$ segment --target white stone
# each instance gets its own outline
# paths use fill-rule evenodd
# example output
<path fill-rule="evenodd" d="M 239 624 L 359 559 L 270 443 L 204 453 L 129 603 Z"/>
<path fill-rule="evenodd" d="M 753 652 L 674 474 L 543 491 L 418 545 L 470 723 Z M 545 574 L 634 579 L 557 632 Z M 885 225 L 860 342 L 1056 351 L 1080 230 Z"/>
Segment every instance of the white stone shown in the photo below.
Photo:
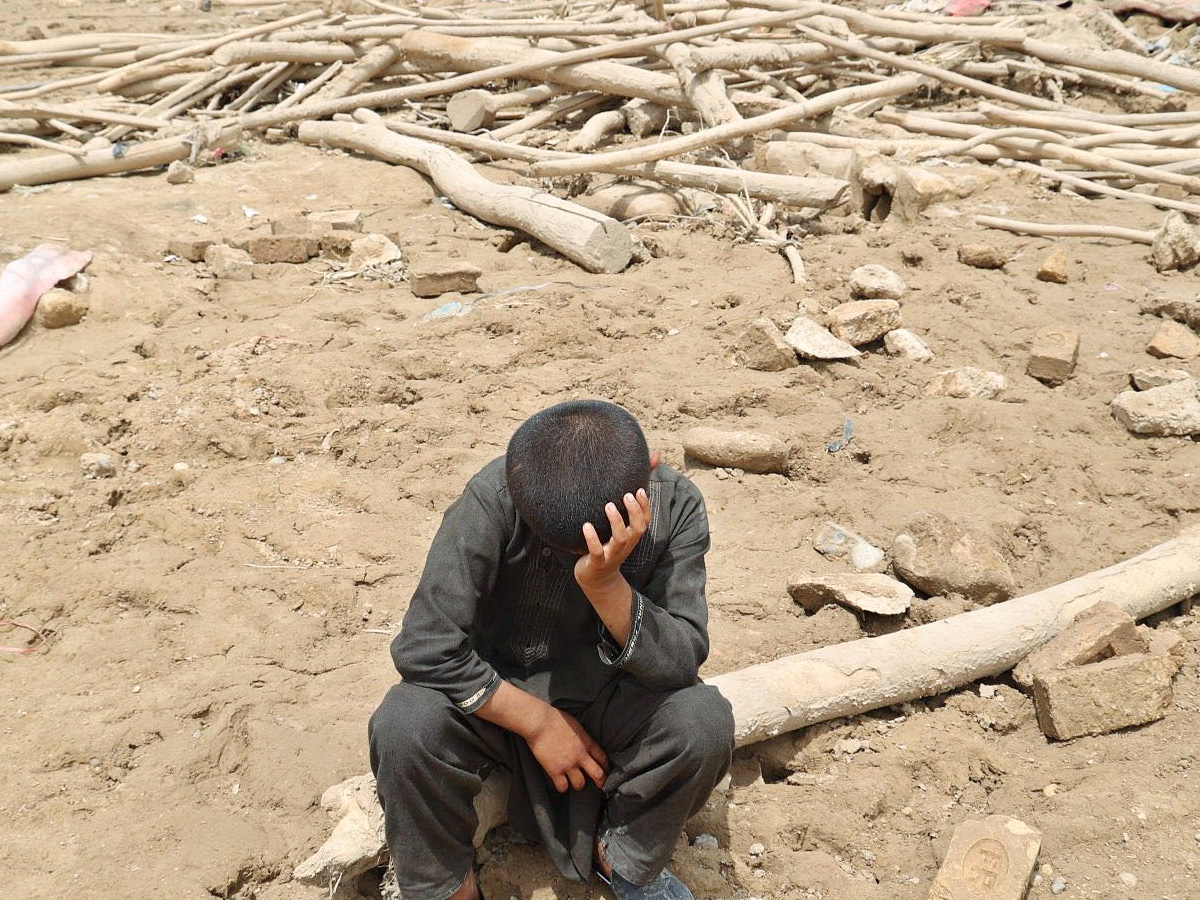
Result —
<path fill-rule="evenodd" d="M 167 170 L 167 180 L 169 184 L 178 185 L 192 183 L 195 179 L 195 173 L 191 166 L 180 160 L 175 160 L 170 163 Z"/>
<path fill-rule="evenodd" d="M 1183 268 L 1200 261 L 1200 241 L 1180 212 L 1171 210 L 1157 233 L 1151 251 L 1151 256 L 1155 266 L 1160 272 Z"/>
<path fill-rule="evenodd" d="M 856 611 L 882 615 L 901 615 L 909 610 L 914 594 L 913 590 L 906 585 L 884 574 L 864 573 L 848 575 L 796 575 L 789 580 L 788 591 L 793 600 L 810 612 L 816 612 L 828 603 L 836 603 Z"/>
<path fill-rule="evenodd" d="M 1192 381 L 1193 377 L 1187 371 L 1176 369 L 1146 368 L 1135 369 L 1131 374 L 1130 380 L 1136 390 L 1143 391 L 1182 381 Z"/>
<path fill-rule="evenodd" d="M 713 835 L 705 833 L 697 836 L 692 845 L 701 849 L 719 849 L 719 844 L 718 839 Z"/>
<path fill-rule="evenodd" d="M 906 329 L 899 328 L 888 332 L 884 336 L 884 343 L 885 349 L 890 355 L 899 356 L 917 362 L 927 362 L 932 360 L 934 355 L 923 341 L 914 333 Z"/>
<path fill-rule="evenodd" d="M 347 264 L 350 269 L 357 271 L 369 266 L 381 266 L 402 259 L 403 254 L 400 248 L 392 241 L 384 235 L 373 233 L 357 239 L 351 243 L 351 251 Z"/>
<path fill-rule="evenodd" d="M 846 558 L 857 572 L 880 572 L 884 566 L 885 554 L 883 550 L 875 546 L 856 533 L 835 523 L 831 522 L 825 524 L 813 540 L 813 547 L 821 554 L 831 558 Z"/>
<path fill-rule="evenodd" d="M 855 301 L 839 305 L 829 312 L 828 317 L 830 330 L 837 338 L 857 347 L 874 342 L 902 325 L 899 303 L 893 299 Z"/>
<path fill-rule="evenodd" d="M 1111 410 L 1114 417 L 1132 433 L 1159 436 L 1184 436 L 1200 434 L 1200 400 L 1197 383 L 1190 379 L 1186 381 L 1179 381 L 1141 391 L 1130 390 L 1121 393 L 1111 402 Z"/>
<path fill-rule="evenodd" d="M 805 316 L 800 316 L 795 320 L 783 340 L 803 357 L 823 360 L 856 359 L 861 356 L 860 352 L 850 344 L 837 338 L 827 329 L 814 320 Z"/>
<path fill-rule="evenodd" d="M 117 471 L 117 464 L 111 455 L 103 453 L 86 453 L 81 455 L 80 460 L 81 469 L 85 477 L 90 479 L 109 478 L 114 476 Z"/>
<path fill-rule="evenodd" d="M 899 300 L 907 291 L 907 286 L 899 275 L 887 267 L 876 264 L 857 267 L 850 274 L 849 283 L 852 296 L 856 299 L 882 299 Z"/>
<path fill-rule="evenodd" d="M 926 396 L 946 396 L 958 399 L 974 398 L 993 399 L 1008 388 L 1008 382 L 1001 374 L 972 367 L 964 367 L 939 373 L 926 386 L 924 392 Z"/>

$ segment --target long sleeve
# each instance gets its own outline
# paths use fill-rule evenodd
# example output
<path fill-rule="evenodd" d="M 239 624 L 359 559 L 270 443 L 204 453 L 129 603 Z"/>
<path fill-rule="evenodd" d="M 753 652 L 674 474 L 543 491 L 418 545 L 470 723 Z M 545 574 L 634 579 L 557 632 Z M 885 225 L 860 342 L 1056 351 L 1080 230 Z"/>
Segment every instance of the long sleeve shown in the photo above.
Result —
<path fill-rule="evenodd" d="M 650 688 L 663 691 L 680 689 L 696 682 L 699 668 L 708 656 L 705 554 L 710 544 L 707 518 L 702 497 L 691 483 L 681 478 L 676 484 L 669 520 L 672 529 L 668 545 L 652 564 L 652 573 L 641 589 L 634 589 L 632 628 L 625 647 L 620 649 L 604 631 L 599 648 L 601 658 L 606 664 L 621 668 Z"/>
<path fill-rule="evenodd" d="M 480 601 L 491 592 L 506 542 L 504 509 L 490 480 L 481 475 L 470 481 L 463 495 L 449 507 L 432 543 L 421 578 L 397 636 L 391 644 L 392 660 L 405 682 L 441 691 L 465 713 L 476 712 L 499 686 L 499 675 L 472 647 L 468 636 Z"/>

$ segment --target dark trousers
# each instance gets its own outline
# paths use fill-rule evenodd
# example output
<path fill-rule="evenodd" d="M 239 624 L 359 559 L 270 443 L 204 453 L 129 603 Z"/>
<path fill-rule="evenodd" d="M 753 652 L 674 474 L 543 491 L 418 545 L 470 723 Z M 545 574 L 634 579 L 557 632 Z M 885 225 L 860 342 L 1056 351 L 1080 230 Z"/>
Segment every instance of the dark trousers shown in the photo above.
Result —
<path fill-rule="evenodd" d="M 558 795 L 522 738 L 475 716 L 462 713 L 440 692 L 401 683 L 391 689 L 369 723 L 371 763 L 384 813 L 386 836 L 403 900 L 444 900 L 462 885 L 474 862 L 473 836 L 478 823 L 472 802 L 487 775 L 499 766 L 513 773 L 508 822 L 518 831 L 543 842 L 560 871 L 569 879 L 584 880 L 591 874 L 594 843 L 603 816 L 606 854 L 615 871 L 632 883 L 649 884 L 666 867 L 686 820 L 699 811 L 728 769 L 734 744 L 731 707 L 715 688 L 699 684 L 669 693 L 651 692 L 629 677 L 620 675 L 593 704 L 581 709 L 567 708 L 610 756 L 610 770 L 603 793 L 592 784 Z"/>

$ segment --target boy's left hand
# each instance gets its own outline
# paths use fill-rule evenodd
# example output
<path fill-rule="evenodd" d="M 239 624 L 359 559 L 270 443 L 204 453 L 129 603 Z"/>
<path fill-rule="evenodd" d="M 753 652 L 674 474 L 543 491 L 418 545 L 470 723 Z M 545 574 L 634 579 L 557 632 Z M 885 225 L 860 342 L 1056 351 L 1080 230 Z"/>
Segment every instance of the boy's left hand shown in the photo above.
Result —
<path fill-rule="evenodd" d="M 628 526 L 613 502 L 606 505 L 605 512 L 612 531 L 612 538 L 602 545 L 595 527 L 589 522 L 582 527 L 589 552 L 577 560 L 574 569 L 574 575 L 581 588 L 590 596 L 593 591 L 599 592 L 625 581 L 619 569 L 647 530 L 650 522 L 650 508 L 647 492 L 640 488 L 635 495 L 627 493 L 622 500 L 629 518 Z"/>

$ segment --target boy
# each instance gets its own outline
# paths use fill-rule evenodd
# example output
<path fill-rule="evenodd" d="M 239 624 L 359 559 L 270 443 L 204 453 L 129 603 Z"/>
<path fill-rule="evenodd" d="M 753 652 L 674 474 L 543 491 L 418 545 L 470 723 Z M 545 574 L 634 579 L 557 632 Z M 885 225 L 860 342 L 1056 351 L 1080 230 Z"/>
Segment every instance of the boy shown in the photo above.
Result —
<path fill-rule="evenodd" d="M 704 556 L 710 542 L 703 499 L 692 483 L 651 454 L 637 421 L 621 407 L 601 401 L 573 401 L 550 407 L 527 420 L 513 435 L 505 456 L 484 467 L 446 513 L 391 654 L 404 681 L 391 689 L 369 724 L 371 761 L 384 814 L 387 839 L 403 900 L 478 900 L 472 840 L 477 823 L 472 801 L 489 772 L 500 765 L 513 773 L 508 822 L 518 831 L 542 841 L 566 878 L 586 881 L 594 866 L 620 900 L 691 900 L 692 894 L 665 868 L 686 820 L 700 810 L 730 764 L 734 726 L 728 702 L 696 675 L 708 652 Z"/>

